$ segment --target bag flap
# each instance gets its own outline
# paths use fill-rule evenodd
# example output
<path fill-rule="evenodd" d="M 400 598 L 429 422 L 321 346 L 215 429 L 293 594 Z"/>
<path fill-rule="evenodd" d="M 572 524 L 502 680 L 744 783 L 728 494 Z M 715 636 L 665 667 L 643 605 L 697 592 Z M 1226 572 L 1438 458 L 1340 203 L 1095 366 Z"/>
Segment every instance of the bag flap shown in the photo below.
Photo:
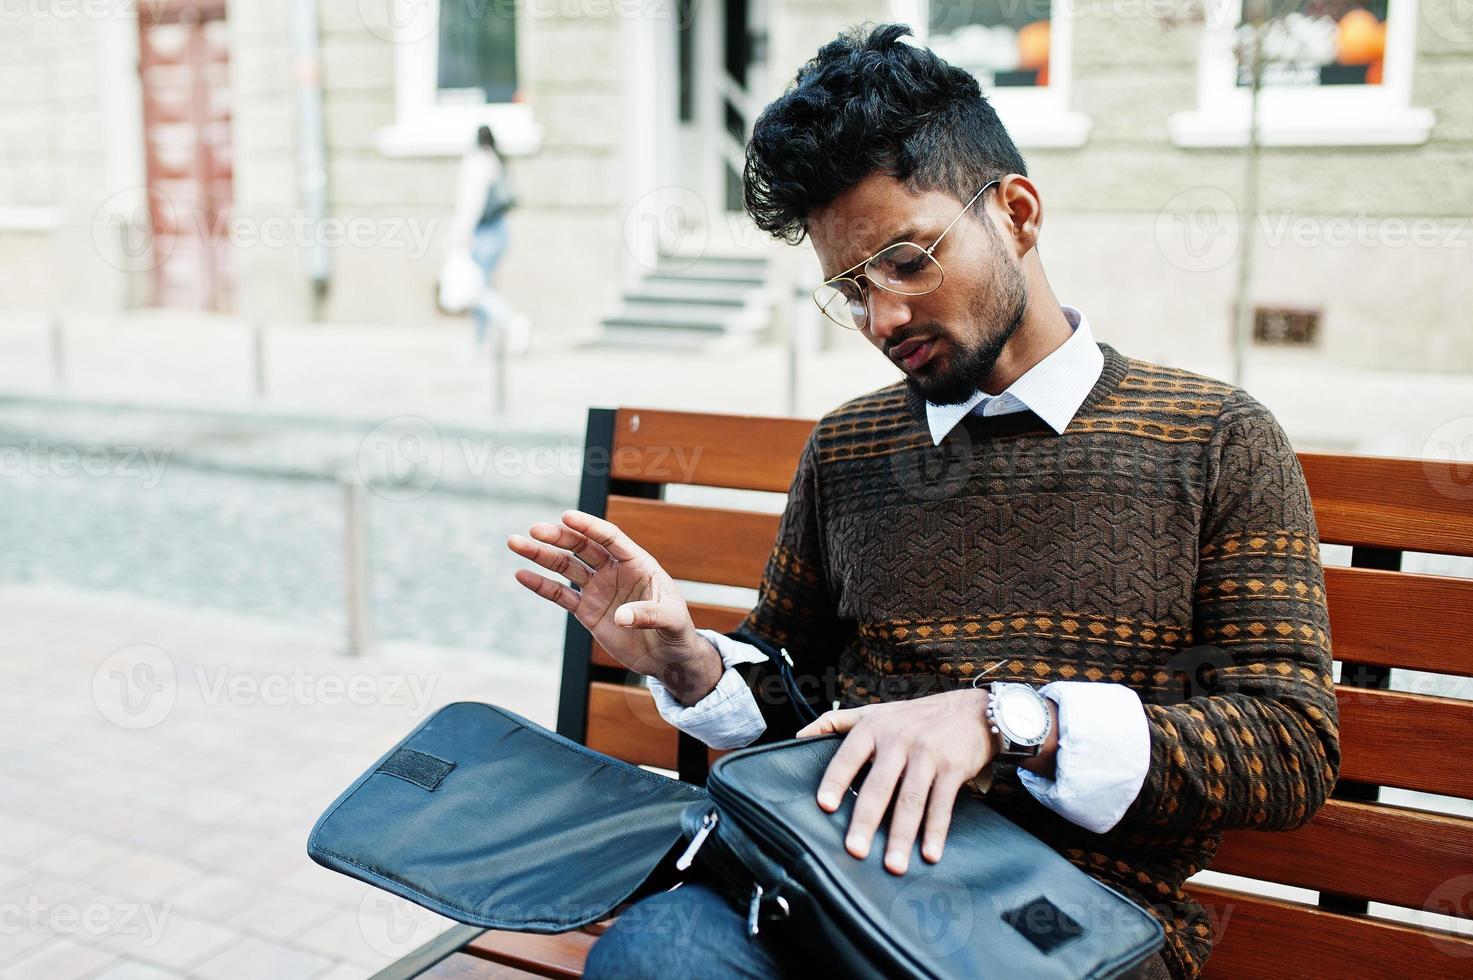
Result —
<path fill-rule="evenodd" d="M 502 708 L 464 701 L 441 708 L 361 776 L 320 817 L 309 836 L 308 851 L 313 861 L 394 893 L 459 922 L 490 928 L 546 933 L 563 932 L 600 919 L 637 892 L 663 860 L 680 844 L 680 811 L 705 795 L 703 790 L 591 750 Z"/>
<path fill-rule="evenodd" d="M 714 763 L 707 784 L 725 819 L 734 819 L 758 840 L 800 850 L 810 857 L 790 867 L 832 916 L 844 919 L 844 929 L 892 963 L 912 976 L 944 978 L 1019 976 L 1066 979 L 1114 977 L 1149 957 L 1165 941 L 1162 926 L 1139 906 L 1069 863 L 1066 858 L 968 793 L 957 798 L 942 860 L 934 865 L 922 859 L 917 841 L 905 876 L 895 876 L 882 867 L 890 814 L 886 815 L 865 860 L 854 859 L 843 846 L 856 798 L 848 792 L 836 813 L 826 813 L 816 803 L 817 784 L 844 737 L 837 735 L 783 741 L 729 753 Z"/>

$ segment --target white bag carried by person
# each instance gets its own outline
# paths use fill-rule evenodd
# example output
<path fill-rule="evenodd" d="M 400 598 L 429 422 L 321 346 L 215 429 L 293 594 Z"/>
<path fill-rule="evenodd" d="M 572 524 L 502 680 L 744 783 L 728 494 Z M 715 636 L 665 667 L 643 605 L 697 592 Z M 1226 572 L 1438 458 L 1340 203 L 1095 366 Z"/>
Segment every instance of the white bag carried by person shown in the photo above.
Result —
<path fill-rule="evenodd" d="M 467 248 L 453 248 L 447 253 L 439 275 L 438 303 L 443 312 L 453 314 L 465 313 L 478 301 L 486 285 L 485 273 Z"/>

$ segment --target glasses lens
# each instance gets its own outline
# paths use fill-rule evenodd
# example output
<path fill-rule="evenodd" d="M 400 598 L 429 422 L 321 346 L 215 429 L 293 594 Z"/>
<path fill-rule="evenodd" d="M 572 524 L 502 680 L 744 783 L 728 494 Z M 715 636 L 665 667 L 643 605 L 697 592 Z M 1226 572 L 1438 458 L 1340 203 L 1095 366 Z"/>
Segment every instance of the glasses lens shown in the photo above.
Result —
<path fill-rule="evenodd" d="M 815 292 L 815 300 L 824 314 L 840 326 L 856 330 L 862 329 L 867 317 L 867 311 L 860 285 L 856 280 L 840 279 L 822 284 Z"/>
<path fill-rule="evenodd" d="M 940 265 L 923 249 L 913 243 L 902 242 L 885 249 L 873 257 L 865 267 L 865 273 L 875 284 L 893 292 L 906 295 L 918 295 L 932 291 L 940 286 L 943 275 Z"/>

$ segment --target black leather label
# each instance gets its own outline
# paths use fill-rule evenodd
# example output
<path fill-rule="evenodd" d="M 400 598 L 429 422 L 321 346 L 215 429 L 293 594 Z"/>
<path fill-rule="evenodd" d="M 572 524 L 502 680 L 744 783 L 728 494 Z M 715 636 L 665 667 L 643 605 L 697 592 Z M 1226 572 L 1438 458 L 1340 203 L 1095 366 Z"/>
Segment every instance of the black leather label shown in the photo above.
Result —
<path fill-rule="evenodd" d="M 1056 949 L 1083 935 L 1084 927 L 1042 895 L 1025 904 L 1015 909 L 1003 913 L 1002 918 L 1045 954 L 1049 954 Z"/>
<path fill-rule="evenodd" d="M 453 763 L 425 753 L 406 748 L 400 748 L 381 764 L 376 771 L 400 778 L 429 791 L 434 791 L 455 767 Z"/>

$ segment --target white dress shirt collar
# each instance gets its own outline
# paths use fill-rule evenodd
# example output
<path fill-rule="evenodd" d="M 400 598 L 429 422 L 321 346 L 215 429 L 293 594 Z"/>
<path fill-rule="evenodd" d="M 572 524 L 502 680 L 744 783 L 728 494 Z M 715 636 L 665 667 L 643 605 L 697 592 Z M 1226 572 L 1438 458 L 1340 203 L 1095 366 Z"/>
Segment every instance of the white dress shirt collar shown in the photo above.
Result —
<path fill-rule="evenodd" d="M 1105 357 L 1094 339 L 1088 322 L 1080 310 L 1062 304 L 1062 310 L 1073 331 L 1066 341 L 1020 377 L 1003 392 L 993 396 L 979 390 L 966 402 L 948 405 L 926 404 L 927 419 L 933 443 L 937 445 L 969 413 L 992 415 L 1031 410 L 1057 433 L 1062 434 L 1101 375 Z"/>

